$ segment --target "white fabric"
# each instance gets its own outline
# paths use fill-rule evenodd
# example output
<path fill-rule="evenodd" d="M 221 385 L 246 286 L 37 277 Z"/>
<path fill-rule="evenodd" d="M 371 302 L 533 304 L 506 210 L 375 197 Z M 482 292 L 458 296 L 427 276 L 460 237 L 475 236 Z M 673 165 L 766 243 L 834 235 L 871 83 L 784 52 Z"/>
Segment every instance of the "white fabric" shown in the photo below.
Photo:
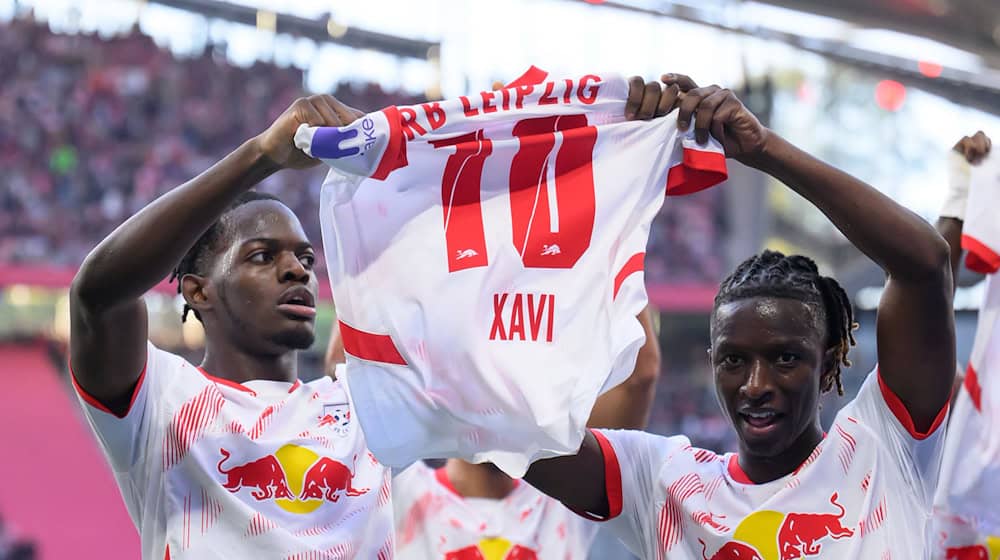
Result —
<path fill-rule="evenodd" d="M 393 545 L 389 470 L 375 461 L 350 410 L 344 388 L 326 376 L 304 385 L 255 380 L 241 385 L 209 377 L 183 359 L 148 344 L 146 368 L 128 414 L 119 419 L 78 391 L 87 417 L 109 461 L 131 517 L 141 535 L 143 559 L 263 558 L 270 559 L 368 558 L 386 560 L 392 557 Z"/>
<path fill-rule="evenodd" d="M 509 495 L 503 499 L 463 498 L 454 491 L 443 472 L 433 470 L 419 461 L 393 479 L 393 504 L 395 515 L 397 558 L 401 560 L 457 560 L 481 558 L 528 560 L 584 560 L 599 527 L 597 523 L 580 518 L 560 503 L 523 482 L 519 482 Z"/>
<path fill-rule="evenodd" d="M 439 103 L 382 110 L 341 129 L 300 127 L 296 145 L 334 167 L 323 186 L 321 209 L 325 252 L 348 357 L 347 388 L 372 451 L 383 463 L 397 467 L 423 457 L 459 457 L 475 462 L 490 461 L 514 477 L 520 477 L 534 459 L 577 451 L 582 440 L 586 421 L 598 395 L 628 377 L 645 337 L 636 317 L 647 301 L 640 267 L 651 222 L 666 192 L 677 195 L 713 185 L 725 178 L 725 161 L 720 144 L 697 145 L 691 132 L 678 133 L 674 115 L 648 122 L 624 122 L 624 104 L 629 85 L 620 76 L 592 76 L 522 85 Z M 441 140 L 471 134 L 461 145 L 444 147 Z M 594 193 L 593 209 L 587 209 L 589 193 Z M 639 273 L 627 274 L 631 262 Z M 406 127 L 411 116 L 418 125 Z"/>
<path fill-rule="evenodd" d="M 970 166 L 963 155 L 952 150 L 949 154 L 949 181 L 948 188 L 939 216 L 957 218 L 964 221 L 968 199 Z"/>
<path fill-rule="evenodd" d="M 963 228 L 963 247 L 968 250 L 967 264 L 977 271 L 987 273 L 985 299 L 979 310 L 976 334 L 964 384 L 957 397 L 953 416 L 949 423 L 947 443 L 936 505 L 936 531 L 943 545 L 939 558 L 957 557 L 956 549 L 989 556 L 968 556 L 994 559 L 1000 553 L 1000 521 L 1000 422 L 1000 295 L 1000 281 L 994 275 L 999 265 L 1000 242 L 1000 154 L 994 152 L 987 159 L 972 168 L 969 178 L 971 183 L 968 207 Z"/>
<path fill-rule="evenodd" d="M 692 447 L 685 436 L 666 437 L 633 431 L 598 431 L 610 442 L 613 452 L 605 450 L 605 467 L 612 470 L 616 459 L 621 476 L 621 513 L 607 524 L 635 554 L 644 559 L 700 560 L 704 558 L 778 560 L 809 558 L 921 560 L 926 557 L 925 523 L 929 518 L 945 430 L 939 428 L 923 440 L 915 438 L 891 410 L 886 393 L 874 372 L 869 375 L 856 398 L 839 412 L 828 434 L 804 464 L 788 476 L 763 484 L 753 485 L 733 462 L 735 457 Z M 609 483 L 609 499 L 614 513 L 616 489 Z"/>

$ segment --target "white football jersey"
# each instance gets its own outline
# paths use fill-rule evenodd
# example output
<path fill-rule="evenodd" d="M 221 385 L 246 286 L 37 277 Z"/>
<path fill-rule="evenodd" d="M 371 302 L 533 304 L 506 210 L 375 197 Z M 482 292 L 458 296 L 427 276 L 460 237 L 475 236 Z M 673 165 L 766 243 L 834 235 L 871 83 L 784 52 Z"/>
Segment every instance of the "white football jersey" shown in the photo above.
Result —
<path fill-rule="evenodd" d="M 976 335 L 963 386 L 956 399 L 955 409 L 950 420 L 939 488 L 936 500 L 936 533 L 942 546 L 937 557 L 951 559 L 995 559 L 1000 557 L 1000 500 L 1000 281 L 994 276 L 1000 267 L 1000 156 L 996 151 L 971 170 L 969 197 L 963 229 L 962 246 L 969 252 L 965 262 L 969 268 L 987 274 L 985 296 L 979 311 Z"/>
<path fill-rule="evenodd" d="M 87 417 L 110 464 L 132 520 L 140 532 L 144 560 L 246 558 L 297 560 L 365 558 L 388 560 L 393 554 L 390 472 L 369 453 L 342 386 L 326 376 L 307 384 L 257 380 L 239 384 L 209 375 L 178 356 L 160 350 L 149 343 L 146 366 L 124 417 L 117 417 L 76 386 Z"/>
<path fill-rule="evenodd" d="M 623 381 L 631 372 L 645 336 L 636 316 L 647 303 L 642 272 L 649 227 L 666 194 L 685 194 L 711 186 L 726 178 L 725 159 L 720 144 L 697 145 L 691 130 L 679 133 L 674 115 L 650 121 L 625 122 L 624 108 L 628 85 L 622 77 L 605 75 L 552 80 L 536 68 L 506 89 L 411 107 L 393 107 L 364 116 L 345 128 L 299 128 L 296 145 L 334 167 L 323 186 L 321 206 L 324 246 L 349 366 L 345 384 L 371 449 L 383 463 L 401 468 L 422 457 L 458 457 L 474 462 L 489 461 L 518 478 L 534 459 L 575 452 L 582 441 L 586 421 L 598 395 Z"/>
<path fill-rule="evenodd" d="M 874 372 L 869 375 L 856 398 L 839 412 L 829 433 L 796 471 L 779 479 L 755 485 L 740 468 L 736 454 L 721 455 L 691 446 L 686 436 L 665 437 L 636 431 L 594 431 L 604 454 L 612 530 L 640 558 L 662 560 L 797 560 L 809 558 L 875 560 L 919 560 L 927 558 L 926 523 L 929 519 L 945 431 L 937 428 L 947 414 L 945 408 L 926 435 L 917 433 L 903 405 Z"/>
<path fill-rule="evenodd" d="M 407 560 L 584 560 L 599 527 L 597 523 L 578 517 L 560 503 L 521 481 L 515 481 L 516 487 L 504 499 L 468 498 L 461 496 L 451 483 L 444 468 L 432 469 L 420 461 L 395 477 L 393 481 L 393 504 L 395 515 L 397 558 Z"/>

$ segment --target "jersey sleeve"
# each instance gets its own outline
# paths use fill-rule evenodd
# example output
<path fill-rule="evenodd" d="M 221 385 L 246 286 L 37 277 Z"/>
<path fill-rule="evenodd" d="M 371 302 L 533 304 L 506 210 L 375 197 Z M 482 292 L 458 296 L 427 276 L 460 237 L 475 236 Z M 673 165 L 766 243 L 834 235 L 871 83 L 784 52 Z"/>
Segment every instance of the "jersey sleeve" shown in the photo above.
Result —
<path fill-rule="evenodd" d="M 592 430 L 601 447 L 605 465 L 605 484 L 609 506 L 608 527 L 626 546 L 632 553 L 644 558 L 656 552 L 646 549 L 647 543 L 656 542 L 657 497 L 656 490 L 662 469 L 666 467 L 668 456 L 690 445 L 684 436 L 665 437 L 634 430 Z M 591 515 L 584 516 L 596 520 L 603 520 Z"/>
<path fill-rule="evenodd" d="M 295 145 L 309 156 L 319 159 L 332 168 L 348 174 L 383 180 L 394 170 L 407 165 L 405 137 L 401 127 L 401 118 L 399 109 L 393 106 L 379 111 L 367 114 L 342 127 L 311 127 L 304 124 L 299 126 L 294 137 Z"/>
<path fill-rule="evenodd" d="M 671 154 L 665 192 L 667 196 L 678 196 L 690 194 L 712 187 L 726 180 L 728 173 L 723 146 L 711 136 L 706 144 L 699 144 L 695 138 L 693 122 L 685 131 L 677 130 L 677 134 Z M 676 111 L 664 117 L 672 126 L 676 121 Z"/>
<path fill-rule="evenodd" d="M 1000 155 L 995 151 L 979 164 L 972 167 L 970 174 L 970 187 L 962 238 L 962 248 L 968 251 L 966 262 L 967 267 L 978 272 L 990 274 L 1000 270 L 1000 221 L 997 217 L 1000 206 Z"/>
<path fill-rule="evenodd" d="M 943 453 L 944 435 L 945 429 L 941 426 L 947 416 L 948 406 L 944 406 L 928 430 L 924 432 L 918 431 L 900 398 L 885 384 L 876 368 L 866 379 L 854 401 L 839 413 L 838 422 L 843 416 L 852 421 L 858 421 L 874 432 L 882 443 L 897 459 L 893 462 L 899 466 L 905 484 L 919 493 L 918 498 L 930 507 L 936 485 Z"/>

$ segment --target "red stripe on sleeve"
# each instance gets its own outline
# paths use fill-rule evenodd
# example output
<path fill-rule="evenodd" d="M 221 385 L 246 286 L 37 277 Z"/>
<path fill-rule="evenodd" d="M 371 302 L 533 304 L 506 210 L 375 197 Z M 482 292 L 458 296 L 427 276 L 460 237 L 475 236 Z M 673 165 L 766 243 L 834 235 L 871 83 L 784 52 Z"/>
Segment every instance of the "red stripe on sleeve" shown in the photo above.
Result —
<path fill-rule="evenodd" d="M 636 272 L 640 272 L 644 270 L 644 251 L 631 256 L 615 276 L 613 294 L 613 299 L 616 298 L 622 284 L 627 277 Z"/>
<path fill-rule="evenodd" d="M 981 412 L 981 402 L 982 390 L 978 380 L 978 376 L 973 366 L 969 363 L 963 383 L 963 384 L 968 393 L 973 404 L 976 410 Z"/>
<path fill-rule="evenodd" d="M 394 343 L 389 335 L 379 335 L 356 329 L 339 320 L 340 329 L 345 351 L 358 358 L 371 361 L 403 365 L 408 364 L 398 351 Z"/>
<path fill-rule="evenodd" d="M 985 274 L 991 274 L 1000 270 L 1000 255 L 981 241 L 967 234 L 962 234 L 961 243 L 962 248 L 968 251 L 966 258 L 966 267 L 973 271 Z"/>
<path fill-rule="evenodd" d="M 666 196 L 677 196 L 690 194 L 713 186 L 727 179 L 728 175 L 724 154 L 719 152 L 688 149 L 683 149 L 683 162 L 670 168 L 667 179 Z"/>
<path fill-rule="evenodd" d="M 84 390 L 79 384 L 71 364 L 69 366 L 71 381 L 72 385 L 76 391 L 86 403 L 95 408 L 120 419 L 124 419 L 128 415 L 132 408 L 145 378 L 148 362 L 148 354 L 147 357 L 147 362 L 144 366 L 136 383 L 131 395 L 128 406 L 122 415 L 113 412 L 96 398 Z"/>
<path fill-rule="evenodd" d="M 950 399 L 944 404 L 929 428 L 924 432 L 917 431 L 914 424 L 911 416 L 899 397 L 885 383 L 879 371 L 877 373 L 879 386 L 884 399 L 890 410 L 900 423 L 914 439 L 919 440 L 925 439 L 935 432 L 942 423 L 946 415 L 950 403 Z"/>
<path fill-rule="evenodd" d="M 609 513 L 608 517 L 602 520 L 608 520 L 613 519 L 622 513 L 623 505 L 623 495 L 620 465 L 613 447 L 609 440 L 603 434 L 596 430 L 590 430 L 595 437 L 601 449 L 604 461 L 605 471 L 605 485 L 609 507 Z"/>
<path fill-rule="evenodd" d="M 388 143 L 377 168 L 370 178 L 384 180 L 394 170 L 408 165 L 406 148 L 400 123 L 401 116 L 397 107 L 392 106 L 382 110 L 389 124 Z"/>

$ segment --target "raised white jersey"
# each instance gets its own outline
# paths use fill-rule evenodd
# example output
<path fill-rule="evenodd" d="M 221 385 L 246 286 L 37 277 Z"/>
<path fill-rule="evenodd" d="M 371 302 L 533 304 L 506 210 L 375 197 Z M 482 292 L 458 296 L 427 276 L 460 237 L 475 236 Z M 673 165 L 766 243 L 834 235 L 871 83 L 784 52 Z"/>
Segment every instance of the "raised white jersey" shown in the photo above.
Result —
<path fill-rule="evenodd" d="M 407 560 L 584 560 L 599 526 L 574 514 L 559 502 L 521 481 L 515 481 L 516 487 L 503 499 L 475 498 L 462 497 L 450 482 L 445 468 L 431 469 L 420 461 L 395 477 L 393 483 L 393 504 L 395 515 L 397 558 Z"/>
<path fill-rule="evenodd" d="M 647 122 L 625 122 L 624 107 L 629 84 L 620 76 L 592 75 L 545 81 L 548 75 L 535 68 L 507 89 L 410 107 L 394 107 L 366 115 L 345 128 L 299 128 L 296 145 L 334 167 L 323 186 L 321 206 L 324 246 L 348 361 L 347 388 L 372 451 L 383 463 L 400 468 L 421 457 L 458 457 L 474 462 L 490 461 L 514 477 L 521 477 L 532 459 L 575 452 L 583 439 L 585 424 L 598 394 L 622 382 L 631 372 L 645 336 L 636 316 L 647 303 L 642 272 L 649 227 L 666 194 L 685 194 L 714 185 L 726 177 L 725 157 L 719 144 L 697 145 L 692 131 L 678 132 L 673 115 Z"/>
<path fill-rule="evenodd" d="M 390 472 L 369 453 L 342 386 L 326 376 L 307 384 L 256 380 L 240 384 L 211 376 L 178 356 L 160 350 L 149 343 L 146 366 L 124 417 L 117 417 L 76 386 L 87 417 L 109 461 L 132 520 L 140 532 L 144 560 L 250 558 L 289 560 L 368 558 L 382 560 L 393 558 Z"/>
<path fill-rule="evenodd" d="M 686 436 L 664 437 L 636 431 L 594 431 L 604 454 L 612 530 L 638 557 L 653 560 L 798 560 L 808 558 L 873 560 L 923 560 L 928 552 L 925 530 L 930 514 L 945 431 L 937 428 L 947 413 L 944 409 L 926 435 L 917 433 L 902 403 L 874 373 L 869 375 L 856 398 L 839 412 L 829 433 L 797 471 L 769 483 L 753 484 L 740 467 L 736 454 L 721 455 L 691 446 Z"/>
<path fill-rule="evenodd" d="M 971 269 L 987 274 L 984 300 L 979 310 L 976 335 L 963 386 L 956 399 L 955 409 L 950 421 L 939 489 L 936 501 L 936 533 L 942 545 L 938 557 L 952 559 L 1000 559 L 1000 483 L 1000 280 L 995 276 L 1000 267 L 1000 154 L 995 152 L 971 169 L 969 195 L 963 231 L 962 246 L 969 252 L 965 263 Z"/>

